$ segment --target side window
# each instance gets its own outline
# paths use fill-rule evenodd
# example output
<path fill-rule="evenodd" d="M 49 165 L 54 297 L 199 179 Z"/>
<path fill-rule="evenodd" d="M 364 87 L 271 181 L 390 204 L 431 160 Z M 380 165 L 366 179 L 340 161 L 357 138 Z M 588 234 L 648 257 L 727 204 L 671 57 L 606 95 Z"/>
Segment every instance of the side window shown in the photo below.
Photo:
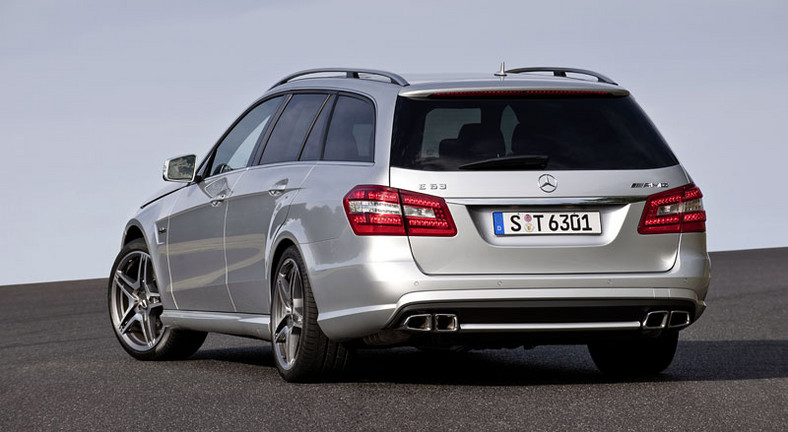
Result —
<path fill-rule="evenodd" d="M 327 134 L 323 160 L 346 161 L 373 161 L 374 127 L 374 107 L 368 100 L 345 96 L 339 96 L 334 109 Z"/>
<path fill-rule="evenodd" d="M 330 99 L 326 102 L 321 111 L 310 132 L 299 159 L 304 161 L 317 160 L 321 158 L 327 125 L 330 118 L 334 100 L 334 96 L 330 96 Z"/>
<path fill-rule="evenodd" d="M 309 130 L 318 111 L 328 96 L 324 94 L 296 94 L 291 99 L 274 127 L 267 144 L 264 150 L 261 163 L 265 164 L 296 160 Z"/>
<path fill-rule="evenodd" d="M 208 171 L 208 176 L 214 175 L 246 167 L 258 140 L 267 123 L 276 112 L 283 99 L 283 95 L 268 100 L 255 107 L 237 123 L 217 147 L 210 167 Z"/>

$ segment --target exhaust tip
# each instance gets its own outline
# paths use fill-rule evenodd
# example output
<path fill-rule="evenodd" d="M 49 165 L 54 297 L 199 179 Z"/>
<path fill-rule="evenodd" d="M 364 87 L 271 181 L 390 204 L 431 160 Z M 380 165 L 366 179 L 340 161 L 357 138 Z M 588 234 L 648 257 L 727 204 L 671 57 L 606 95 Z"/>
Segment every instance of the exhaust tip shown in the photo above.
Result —
<path fill-rule="evenodd" d="M 414 314 L 405 318 L 402 324 L 402 329 L 413 331 L 417 331 L 428 332 L 432 330 L 432 326 L 433 322 L 431 314 Z"/>
<path fill-rule="evenodd" d="M 454 332 L 459 330 L 459 324 L 457 316 L 453 314 L 435 314 L 434 317 L 435 330 L 439 332 Z"/>
<path fill-rule="evenodd" d="M 668 327 L 671 328 L 679 328 L 687 326 L 690 324 L 691 320 L 689 312 L 685 311 L 672 311 L 669 318 Z"/>
<path fill-rule="evenodd" d="M 645 330 L 660 330 L 666 328 L 668 323 L 669 311 L 653 311 L 648 313 L 642 323 L 642 328 Z"/>

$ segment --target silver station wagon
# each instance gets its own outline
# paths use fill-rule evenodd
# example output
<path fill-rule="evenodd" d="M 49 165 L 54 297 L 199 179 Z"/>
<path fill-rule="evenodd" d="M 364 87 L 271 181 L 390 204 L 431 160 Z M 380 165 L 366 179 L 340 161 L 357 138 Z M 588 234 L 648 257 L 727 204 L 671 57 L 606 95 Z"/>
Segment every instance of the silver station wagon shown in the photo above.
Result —
<path fill-rule="evenodd" d="M 122 247 L 111 272 L 108 296 L 111 324 L 123 348 L 137 360 L 182 359 L 196 353 L 209 331 L 271 340 L 276 367 L 286 381 L 315 381 L 344 371 L 355 348 L 404 346 L 450 351 L 555 344 L 587 344 L 593 361 L 603 373 L 654 374 L 670 366 L 680 331 L 701 317 L 710 277 L 702 194 L 628 91 L 600 73 L 571 68 L 526 68 L 507 70 L 487 75 L 408 77 L 377 70 L 331 68 L 302 71 L 281 79 L 237 119 L 199 165 L 194 154 L 167 160 L 163 175 L 170 186 L 145 203 L 123 231 Z"/>

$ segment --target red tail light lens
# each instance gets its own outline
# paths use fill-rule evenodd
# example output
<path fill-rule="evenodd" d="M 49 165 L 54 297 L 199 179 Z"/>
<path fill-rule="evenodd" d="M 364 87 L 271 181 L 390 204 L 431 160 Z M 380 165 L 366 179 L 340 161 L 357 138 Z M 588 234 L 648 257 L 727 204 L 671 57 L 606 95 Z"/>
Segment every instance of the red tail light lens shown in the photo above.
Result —
<path fill-rule="evenodd" d="M 399 200 L 399 194 L 396 189 L 380 186 L 356 186 L 344 198 L 344 207 L 354 233 L 358 235 L 405 235 L 405 228 L 403 223 L 401 206 Z"/>
<path fill-rule="evenodd" d="M 442 198 L 409 191 L 374 185 L 355 186 L 344 198 L 344 207 L 351 226 L 356 235 L 400 235 L 423 236 L 454 236 L 457 231 L 447 205 Z"/>
<path fill-rule="evenodd" d="M 706 213 L 703 208 L 701 190 L 693 184 L 692 184 L 649 196 L 638 229 L 639 234 L 679 233 L 684 232 L 705 232 Z"/>
<path fill-rule="evenodd" d="M 406 222 L 406 228 L 408 235 L 415 236 L 454 236 L 456 233 L 456 228 L 447 205 L 442 198 L 403 190 L 399 190 L 404 214 Z"/>

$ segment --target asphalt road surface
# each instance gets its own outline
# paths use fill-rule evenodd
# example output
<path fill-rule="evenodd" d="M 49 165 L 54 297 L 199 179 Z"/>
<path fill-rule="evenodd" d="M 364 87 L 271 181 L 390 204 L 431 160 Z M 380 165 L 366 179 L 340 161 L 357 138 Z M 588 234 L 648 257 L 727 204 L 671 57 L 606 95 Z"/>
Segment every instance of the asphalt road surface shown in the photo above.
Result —
<path fill-rule="evenodd" d="M 531 350 L 485 350 L 453 355 L 437 355 L 404 348 L 360 352 L 355 363 L 355 373 L 340 382 L 302 385 L 283 382 L 272 363 L 270 344 L 261 341 L 211 334 L 202 349 L 189 360 L 174 362 L 140 362 L 132 359 L 119 346 L 110 327 L 106 309 L 106 281 L 96 280 L 0 287 L 0 431 L 59 430 L 391 430 L 732 430 L 788 430 L 788 248 L 712 254 L 713 272 L 708 309 L 701 320 L 683 332 L 675 361 L 665 373 L 652 379 L 614 379 L 597 372 L 584 346 L 541 346 Z"/>

